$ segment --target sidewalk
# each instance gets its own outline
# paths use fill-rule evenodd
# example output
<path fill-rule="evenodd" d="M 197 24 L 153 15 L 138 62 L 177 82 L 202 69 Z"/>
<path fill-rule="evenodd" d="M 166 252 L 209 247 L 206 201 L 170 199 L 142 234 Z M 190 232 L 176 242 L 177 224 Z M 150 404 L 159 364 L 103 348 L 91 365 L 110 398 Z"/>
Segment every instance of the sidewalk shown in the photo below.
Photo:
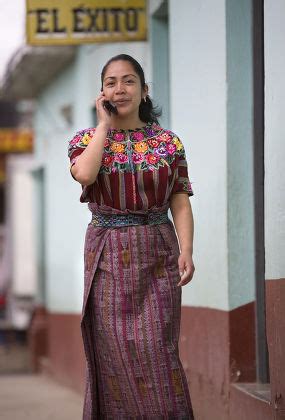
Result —
<path fill-rule="evenodd" d="M 15 374 L 11 375 L 0 375 L 0 420 L 81 420 L 82 416 L 83 396 L 54 382 L 46 376 L 34 374 Z"/>

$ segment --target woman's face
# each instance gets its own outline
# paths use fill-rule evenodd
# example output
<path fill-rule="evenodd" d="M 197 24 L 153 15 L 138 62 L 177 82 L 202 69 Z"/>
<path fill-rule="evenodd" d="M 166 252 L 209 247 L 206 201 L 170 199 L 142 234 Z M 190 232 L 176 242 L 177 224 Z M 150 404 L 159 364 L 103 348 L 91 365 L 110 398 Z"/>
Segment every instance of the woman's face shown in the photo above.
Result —
<path fill-rule="evenodd" d="M 105 95 L 106 99 L 114 103 L 117 108 L 119 116 L 123 116 L 128 117 L 132 116 L 137 117 L 139 108 L 142 98 L 146 96 L 148 88 L 142 89 L 139 75 L 134 70 L 133 66 L 129 61 L 119 60 L 110 63 L 105 73 L 103 81 L 103 92 Z"/>

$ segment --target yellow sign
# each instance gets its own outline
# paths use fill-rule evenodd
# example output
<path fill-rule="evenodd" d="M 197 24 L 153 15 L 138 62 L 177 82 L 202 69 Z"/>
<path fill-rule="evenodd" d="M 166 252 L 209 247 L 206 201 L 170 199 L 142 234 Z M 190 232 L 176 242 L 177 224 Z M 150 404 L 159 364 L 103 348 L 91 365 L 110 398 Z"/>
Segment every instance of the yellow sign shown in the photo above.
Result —
<path fill-rule="evenodd" d="M 146 0 L 89 0 L 85 1 L 73 0 L 26 0 L 26 21 L 27 43 L 33 45 L 74 45 L 84 43 L 146 40 Z"/>
<path fill-rule="evenodd" d="M 28 130 L 20 129 L 12 129 L 0 129 L 0 153 L 28 152 L 31 152 L 33 149 L 33 135 L 32 131 Z"/>

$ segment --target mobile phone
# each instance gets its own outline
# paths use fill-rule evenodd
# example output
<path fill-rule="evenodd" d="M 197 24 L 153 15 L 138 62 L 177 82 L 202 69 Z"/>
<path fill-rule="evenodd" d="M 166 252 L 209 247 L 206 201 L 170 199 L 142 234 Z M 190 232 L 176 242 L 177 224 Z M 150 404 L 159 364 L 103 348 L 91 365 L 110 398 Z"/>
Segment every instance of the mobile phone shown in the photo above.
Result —
<path fill-rule="evenodd" d="M 111 104 L 111 102 L 106 100 L 103 103 L 103 105 L 109 112 L 117 115 L 118 113 L 118 111 L 115 105 Z"/>

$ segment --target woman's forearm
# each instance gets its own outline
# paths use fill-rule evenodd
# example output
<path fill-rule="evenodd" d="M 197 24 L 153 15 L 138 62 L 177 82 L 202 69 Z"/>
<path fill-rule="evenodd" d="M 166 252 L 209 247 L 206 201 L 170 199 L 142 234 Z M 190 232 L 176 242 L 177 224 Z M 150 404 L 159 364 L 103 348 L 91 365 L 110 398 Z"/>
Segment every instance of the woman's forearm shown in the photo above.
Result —
<path fill-rule="evenodd" d="M 95 134 L 85 149 L 76 160 L 75 164 L 72 166 L 71 171 L 74 177 L 80 184 L 85 185 L 89 185 L 95 182 L 96 178 L 100 169 L 104 148 L 104 144 L 106 139 L 108 129 L 107 125 L 103 124 L 99 124 L 96 128 Z"/>
<path fill-rule="evenodd" d="M 193 215 L 190 201 L 186 194 L 175 194 L 175 197 L 171 200 L 170 207 L 173 218 L 174 223 L 178 238 L 181 252 L 186 252 L 192 255 L 193 251 L 194 224 Z"/>

